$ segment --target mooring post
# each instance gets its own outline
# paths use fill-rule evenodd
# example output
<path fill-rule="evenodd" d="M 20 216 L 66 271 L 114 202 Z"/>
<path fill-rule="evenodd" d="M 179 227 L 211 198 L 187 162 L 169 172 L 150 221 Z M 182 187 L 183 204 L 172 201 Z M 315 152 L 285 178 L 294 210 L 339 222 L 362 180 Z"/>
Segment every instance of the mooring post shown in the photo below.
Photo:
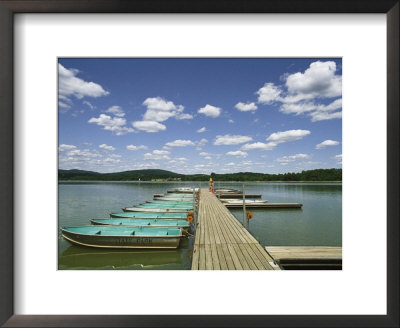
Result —
<path fill-rule="evenodd" d="M 245 193 L 244 182 L 242 185 L 242 189 L 243 205 L 243 223 L 246 229 L 248 229 L 248 221 L 246 213 L 245 197 Z"/>
<path fill-rule="evenodd" d="M 193 208 L 194 222 L 195 220 L 194 224 L 196 221 L 196 211 L 195 196 L 195 187 L 193 184 L 193 198 L 192 196 L 193 204 Z"/>

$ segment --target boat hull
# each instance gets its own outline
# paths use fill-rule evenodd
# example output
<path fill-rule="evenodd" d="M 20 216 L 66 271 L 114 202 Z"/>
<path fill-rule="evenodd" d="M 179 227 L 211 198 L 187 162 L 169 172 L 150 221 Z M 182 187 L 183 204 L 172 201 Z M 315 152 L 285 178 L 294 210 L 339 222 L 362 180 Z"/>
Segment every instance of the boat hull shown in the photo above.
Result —
<path fill-rule="evenodd" d="M 190 228 L 190 224 L 185 220 L 163 220 L 151 219 L 147 220 L 143 219 L 142 220 L 138 219 L 129 219 L 125 218 L 123 219 L 90 219 L 91 225 L 110 226 L 121 226 L 138 227 L 143 226 L 147 227 L 166 228 L 182 228 L 185 232 Z"/>
<path fill-rule="evenodd" d="M 62 231 L 62 235 L 65 239 L 74 244 L 84 246 L 102 248 L 158 248 L 173 249 L 178 248 L 181 236 L 116 236 L 94 235 L 79 234 L 63 230 Z"/>
<path fill-rule="evenodd" d="M 137 219 L 156 219 L 171 220 L 182 219 L 186 219 L 187 217 L 186 213 L 164 213 L 144 212 L 146 213 L 140 212 L 132 212 L 126 211 L 128 212 L 118 213 L 110 213 L 110 217 L 113 218 Z"/>
<path fill-rule="evenodd" d="M 125 212 L 144 212 L 163 213 L 184 213 L 193 212 L 193 209 L 172 208 L 155 208 L 137 207 L 134 207 L 130 208 L 123 208 L 122 210 Z"/>

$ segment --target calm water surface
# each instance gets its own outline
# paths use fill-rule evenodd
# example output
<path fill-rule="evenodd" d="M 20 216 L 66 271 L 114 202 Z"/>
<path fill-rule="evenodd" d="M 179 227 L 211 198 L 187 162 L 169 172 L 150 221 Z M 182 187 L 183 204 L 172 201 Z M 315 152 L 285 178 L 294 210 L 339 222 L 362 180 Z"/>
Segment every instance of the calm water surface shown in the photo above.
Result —
<path fill-rule="evenodd" d="M 250 220 L 249 228 L 251 232 L 263 246 L 273 245 L 278 246 L 342 246 L 342 183 L 245 183 L 245 193 L 257 193 L 262 194 L 262 198 L 272 202 L 298 202 L 303 204 L 302 209 L 285 209 L 251 210 L 255 216 Z M 107 218 L 111 212 L 122 212 L 121 208 L 137 204 L 152 199 L 154 193 L 162 193 L 171 188 L 189 186 L 199 186 L 200 183 L 142 182 L 59 182 L 59 227 L 66 226 L 87 225 L 90 218 Z M 63 239 L 59 233 L 58 237 L 59 243 L 59 269 L 156 269 L 167 270 L 190 269 L 193 238 L 182 239 L 179 249 L 173 250 L 115 250 L 99 249 L 73 245 Z M 216 183 L 216 187 L 221 186 L 242 189 L 242 183 Z M 232 210 L 233 214 L 242 222 L 243 210 Z M 202 187 L 207 188 L 207 184 L 203 182 Z"/>

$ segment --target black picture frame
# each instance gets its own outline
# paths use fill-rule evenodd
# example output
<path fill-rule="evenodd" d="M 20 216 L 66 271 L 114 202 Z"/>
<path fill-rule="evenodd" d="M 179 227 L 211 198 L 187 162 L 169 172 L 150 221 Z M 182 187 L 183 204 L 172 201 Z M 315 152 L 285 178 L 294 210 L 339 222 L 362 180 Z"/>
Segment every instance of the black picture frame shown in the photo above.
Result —
<path fill-rule="evenodd" d="M 204 0 L 200 1 L 178 0 L 50 0 L 0 0 L 0 108 L 1 112 L 0 127 L 0 148 L 2 153 L 0 157 L 0 203 L 3 214 L 0 223 L 0 323 L 6 327 L 129 327 L 169 326 L 182 327 L 212 326 L 251 327 L 255 326 L 280 327 L 399 327 L 399 167 L 399 0 Z M 325 316 L 321 315 L 296 315 L 218 316 L 169 316 L 161 315 L 157 316 L 63 315 L 14 315 L 13 224 L 14 190 L 14 141 L 13 84 L 13 18 L 15 13 L 384 13 L 387 17 L 387 315 L 370 315 L 366 316 L 350 315 Z M 194 299 L 189 297 L 189 305 L 186 311 L 190 312 L 190 306 L 196 306 Z"/>

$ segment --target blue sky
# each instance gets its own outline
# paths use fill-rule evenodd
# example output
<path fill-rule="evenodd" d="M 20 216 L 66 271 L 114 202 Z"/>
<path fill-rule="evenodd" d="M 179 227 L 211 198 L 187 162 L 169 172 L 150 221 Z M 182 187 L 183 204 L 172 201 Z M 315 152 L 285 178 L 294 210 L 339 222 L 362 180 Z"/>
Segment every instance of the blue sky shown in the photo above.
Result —
<path fill-rule="evenodd" d="M 58 69 L 59 121 L 59 169 L 80 169 L 101 172 L 114 172 L 141 169 L 159 168 L 185 174 L 200 173 L 226 173 L 244 171 L 271 173 L 295 172 L 318 168 L 342 168 L 342 83 L 341 58 L 291 58 L 277 59 L 267 58 L 231 59 L 196 58 L 178 59 L 120 59 L 75 59 L 59 59 Z"/>

